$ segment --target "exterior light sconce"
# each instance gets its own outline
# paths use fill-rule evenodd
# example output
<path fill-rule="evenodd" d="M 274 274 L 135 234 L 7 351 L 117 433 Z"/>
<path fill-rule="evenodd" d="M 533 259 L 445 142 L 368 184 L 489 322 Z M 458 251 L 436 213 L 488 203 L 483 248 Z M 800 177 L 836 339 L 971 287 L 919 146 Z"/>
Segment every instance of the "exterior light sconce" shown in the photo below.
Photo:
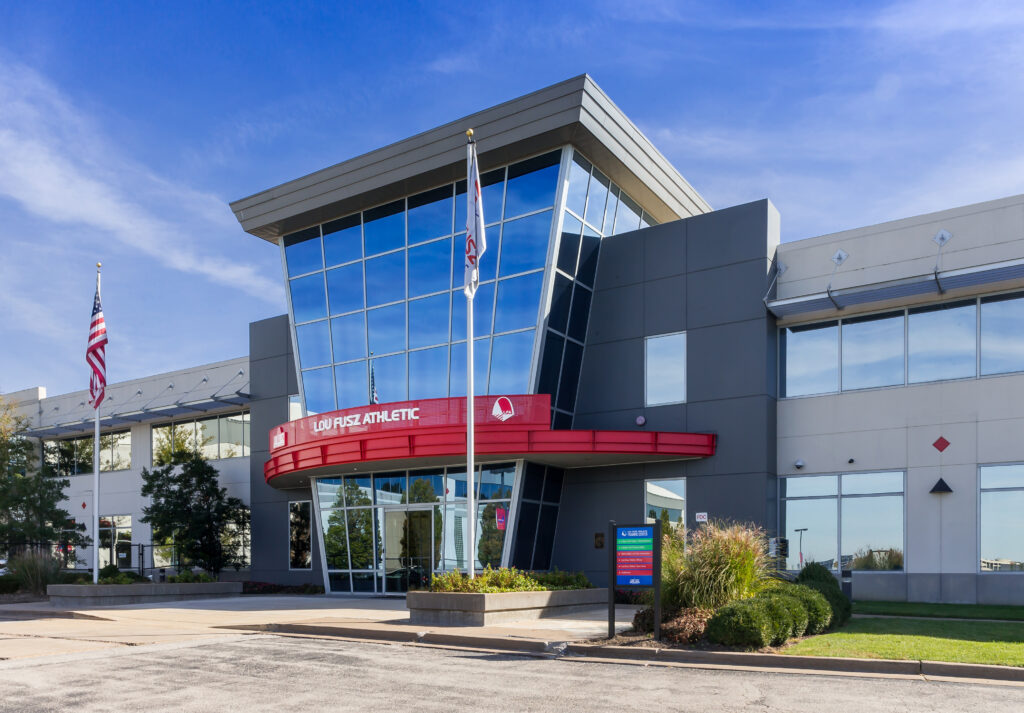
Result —
<path fill-rule="evenodd" d="M 636 426 L 641 427 L 645 425 L 646 424 L 646 420 L 645 416 L 641 415 L 636 417 L 635 422 Z"/>
<path fill-rule="evenodd" d="M 855 463 L 855 459 L 851 457 L 851 458 L 848 459 L 848 464 L 852 464 Z"/>
<path fill-rule="evenodd" d="M 797 459 L 794 463 L 794 467 L 797 469 L 801 469 L 805 466 L 805 462 L 801 459 Z"/>

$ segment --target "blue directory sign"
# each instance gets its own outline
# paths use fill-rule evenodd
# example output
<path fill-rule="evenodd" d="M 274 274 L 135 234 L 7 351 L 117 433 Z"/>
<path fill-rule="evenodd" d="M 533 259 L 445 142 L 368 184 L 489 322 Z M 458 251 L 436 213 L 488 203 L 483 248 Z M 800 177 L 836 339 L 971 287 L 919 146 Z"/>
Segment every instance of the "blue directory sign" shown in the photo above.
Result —
<path fill-rule="evenodd" d="M 616 556 L 616 585 L 621 586 L 653 586 L 654 564 L 654 526 L 633 526 L 631 527 L 617 527 L 615 540 Z"/>

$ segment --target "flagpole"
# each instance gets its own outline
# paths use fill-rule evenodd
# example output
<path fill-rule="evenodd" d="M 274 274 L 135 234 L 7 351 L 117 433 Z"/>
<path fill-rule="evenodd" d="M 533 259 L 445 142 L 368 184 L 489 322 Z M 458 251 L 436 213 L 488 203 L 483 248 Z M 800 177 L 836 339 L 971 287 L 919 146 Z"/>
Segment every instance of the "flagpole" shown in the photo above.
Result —
<path fill-rule="evenodd" d="M 92 550 L 93 558 L 93 583 L 98 584 L 99 560 L 99 530 L 100 484 L 99 477 L 100 433 L 100 408 L 101 402 L 97 401 L 95 405 L 93 469 L 93 545 Z M 100 275 L 101 263 L 97 262 L 96 291 L 98 296 L 100 289 Z"/>
<path fill-rule="evenodd" d="M 476 527 L 475 486 L 475 452 L 474 367 L 474 351 L 473 296 L 466 292 L 467 304 L 467 448 L 467 505 L 468 527 L 468 575 L 470 579 L 475 578 L 475 560 L 476 554 L 475 531 Z M 467 130 L 467 166 L 473 166 L 473 129 Z M 472 184 L 473 176 L 467 174 L 467 207 L 475 203 L 469 200 L 470 191 L 477 190 Z M 467 223 L 467 232 L 472 229 Z"/>

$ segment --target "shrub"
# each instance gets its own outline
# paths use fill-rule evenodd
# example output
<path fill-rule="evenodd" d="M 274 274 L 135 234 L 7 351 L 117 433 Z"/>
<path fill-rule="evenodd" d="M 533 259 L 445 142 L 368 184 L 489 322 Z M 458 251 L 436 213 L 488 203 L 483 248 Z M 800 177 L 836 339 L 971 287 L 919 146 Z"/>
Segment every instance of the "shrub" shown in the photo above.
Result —
<path fill-rule="evenodd" d="M 665 623 L 662 628 L 662 638 L 670 643 L 683 644 L 689 644 L 696 643 L 704 635 L 709 619 L 715 614 L 711 609 L 688 608 L 681 610 L 678 616 Z"/>
<path fill-rule="evenodd" d="M 9 560 L 8 568 L 22 590 L 38 594 L 45 594 L 47 585 L 60 582 L 61 563 L 48 552 L 36 551 L 27 551 Z"/>
<path fill-rule="evenodd" d="M 824 596 L 832 612 L 831 626 L 834 628 L 842 625 L 850 618 L 852 606 L 849 599 L 844 595 L 833 577 L 831 583 L 816 581 L 808 581 L 803 584 Z"/>
<path fill-rule="evenodd" d="M 83 572 L 74 573 L 68 572 L 62 572 L 59 579 L 59 583 L 64 584 L 91 584 L 92 580 L 91 575 Z"/>
<path fill-rule="evenodd" d="M 98 573 L 98 579 L 101 580 L 107 578 L 115 578 L 121 572 L 116 564 L 112 563 L 102 567 Z"/>
<path fill-rule="evenodd" d="M 808 615 L 808 622 L 805 634 L 820 634 L 828 628 L 832 620 L 833 614 L 827 599 L 818 591 L 804 585 L 791 584 L 785 586 L 784 591 L 789 595 L 799 599 L 803 603 Z"/>
<path fill-rule="evenodd" d="M 566 572 L 556 569 L 546 572 L 528 572 L 529 576 L 548 590 L 583 589 L 594 587 L 587 577 L 581 572 Z"/>
<path fill-rule="evenodd" d="M 692 532 L 688 543 L 684 541 L 684 528 L 672 528 L 665 536 L 662 561 L 663 573 L 662 599 L 665 611 L 670 617 L 682 608 L 705 608 L 716 609 L 730 602 L 755 596 L 766 588 L 772 580 L 765 531 L 752 525 L 731 524 L 711 522 Z"/>
<path fill-rule="evenodd" d="M 547 589 L 526 573 L 515 568 L 500 568 L 496 570 L 489 566 L 472 579 L 456 570 L 448 571 L 434 577 L 431 582 L 430 591 L 437 592 L 454 592 L 487 593 L 526 591 L 543 591 Z"/>
<path fill-rule="evenodd" d="M 785 609 L 785 618 L 790 624 L 789 630 L 778 643 L 784 643 L 788 638 L 803 636 L 808 627 L 809 619 L 809 613 L 802 600 L 793 595 L 785 588 L 776 588 L 763 593 L 760 597 L 777 603 Z"/>
<path fill-rule="evenodd" d="M 751 600 L 764 607 L 768 618 L 770 629 L 770 644 L 777 646 L 786 642 L 791 636 L 796 624 L 792 608 L 782 597 L 760 596 Z"/>
<path fill-rule="evenodd" d="M 18 580 L 12 575 L 8 574 L 9 575 L 0 575 L 0 595 L 5 594 L 11 594 L 17 592 L 20 587 Z"/>
<path fill-rule="evenodd" d="M 654 613 L 652 607 L 646 607 L 635 611 L 632 625 L 634 630 L 639 633 L 649 633 L 653 632 L 654 626 Z"/>
<path fill-rule="evenodd" d="M 185 569 L 177 575 L 168 577 L 167 581 L 171 583 L 206 583 L 215 582 L 216 580 L 208 574 L 204 572 L 194 573 L 190 570 Z"/>
<path fill-rule="evenodd" d="M 797 584 L 807 584 L 810 582 L 818 582 L 833 586 L 837 591 L 840 590 L 839 584 L 837 579 L 829 569 L 819 563 L 813 562 L 805 565 L 796 578 Z"/>
<path fill-rule="evenodd" d="M 760 648 L 770 645 L 773 639 L 773 624 L 763 599 L 747 599 L 727 604 L 719 609 L 707 622 L 706 631 L 707 638 L 713 642 L 728 646 L 748 648 Z"/>
<path fill-rule="evenodd" d="M 904 559 L 902 550 L 894 548 L 890 549 L 873 550 L 869 548 L 864 548 L 854 553 L 850 568 L 856 570 L 903 570 Z"/>

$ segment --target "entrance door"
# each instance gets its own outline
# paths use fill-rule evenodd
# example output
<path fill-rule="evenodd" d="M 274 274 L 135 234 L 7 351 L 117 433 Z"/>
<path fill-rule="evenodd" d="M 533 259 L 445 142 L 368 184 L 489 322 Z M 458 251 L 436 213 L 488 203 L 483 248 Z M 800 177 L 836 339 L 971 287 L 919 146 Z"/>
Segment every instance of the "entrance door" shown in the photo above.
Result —
<path fill-rule="evenodd" d="M 435 546 L 434 539 L 433 509 L 397 509 L 385 508 L 383 512 L 384 518 L 384 593 L 405 593 L 411 589 L 423 589 L 429 585 L 432 569 L 432 558 Z"/>

